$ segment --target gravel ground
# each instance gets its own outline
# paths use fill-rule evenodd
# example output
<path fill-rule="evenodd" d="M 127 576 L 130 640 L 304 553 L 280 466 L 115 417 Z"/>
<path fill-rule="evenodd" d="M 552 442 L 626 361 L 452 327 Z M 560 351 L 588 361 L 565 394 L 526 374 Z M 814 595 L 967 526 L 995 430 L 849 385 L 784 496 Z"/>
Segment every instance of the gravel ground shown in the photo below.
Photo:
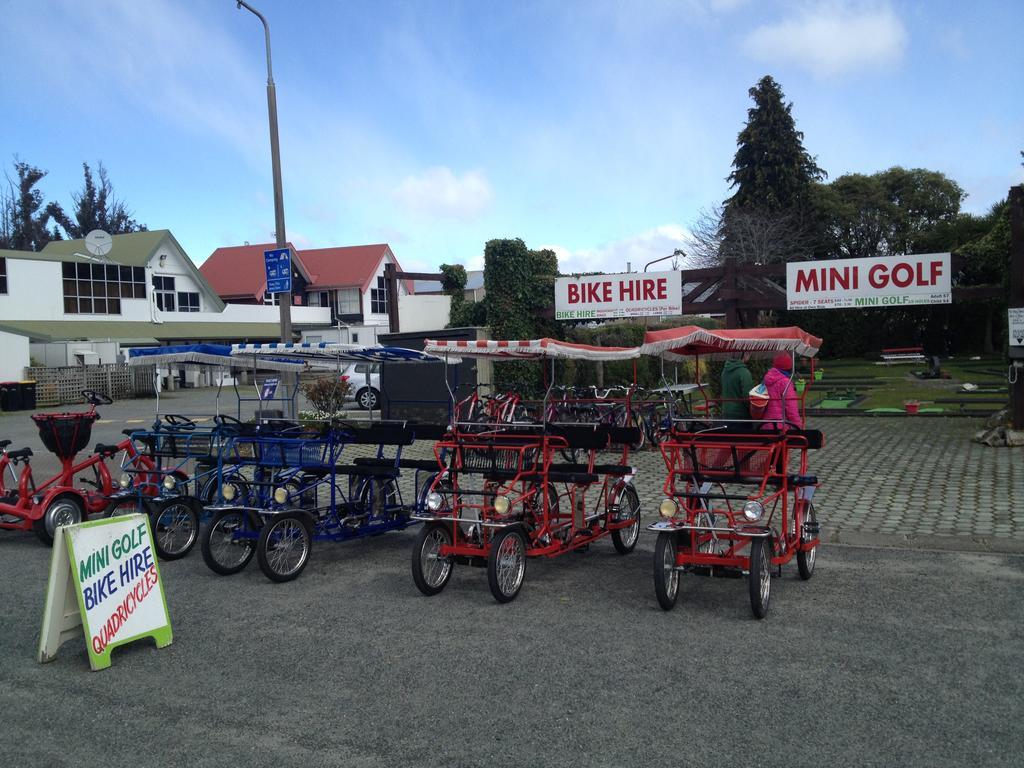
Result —
<path fill-rule="evenodd" d="M 83 639 L 68 642 L 51 665 L 34 662 L 49 553 L 29 534 L 0 537 L 0 576 L 8 585 L 2 607 L 0 704 L 5 714 L 0 764 L 10 766 L 325 766 L 720 765 L 737 760 L 753 765 L 1017 765 L 1024 746 L 1022 663 L 1024 557 L 825 546 L 814 579 L 801 583 L 792 565 L 774 582 L 772 612 L 762 623 L 751 619 L 744 581 L 686 577 L 677 609 L 663 613 L 654 600 L 651 575 L 653 537 L 645 534 L 634 554 L 620 557 L 606 540 L 584 553 L 530 563 L 520 598 L 504 607 L 492 601 L 483 570 L 459 566 L 444 593 L 426 599 L 412 585 L 409 564 L 413 530 L 349 544 L 318 545 L 302 578 L 279 586 L 266 580 L 255 565 L 236 577 L 221 578 L 208 571 L 198 554 L 162 566 L 176 640 L 160 652 L 147 640 L 114 652 L 112 669 L 90 673 Z"/>

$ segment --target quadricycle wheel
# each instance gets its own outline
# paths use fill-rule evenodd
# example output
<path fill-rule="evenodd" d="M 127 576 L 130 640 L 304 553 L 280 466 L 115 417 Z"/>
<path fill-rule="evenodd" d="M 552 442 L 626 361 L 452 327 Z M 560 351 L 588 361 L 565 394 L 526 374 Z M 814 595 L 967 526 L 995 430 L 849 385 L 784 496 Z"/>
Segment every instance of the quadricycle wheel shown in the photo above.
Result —
<path fill-rule="evenodd" d="M 752 538 L 750 548 L 748 585 L 752 612 L 757 619 L 764 619 L 768 614 L 771 590 L 772 552 L 773 548 L 770 536 Z"/>
<path fill-rule="evenodd" d="M 154 543 L 157 554 L 161 560 L 173 560 L 181 558 L 188 554 L 198 538 L 201 505 L 198 500 L 191 497 L 179 497 L 155 502 L 151 516 Z"/>
<path fill-rule="evenodd" d="M 412 554 L 412 573 L 414 582 L 423 595 L 432 596 L 441 592 L 447 584 L 453 571 L 453 563 L 450 557 L 440 555 L 440 548 L 452 544 L 452 537 L 450 526 L 443 523 L 428 523 L 421 527 L 417 535 Z"/>
<path fill-rule="evenodd" d="M 204 561 L 211 570 L 220 575 L 231 575 L 239 572 L 247 566 L 255 553 L 259 530 L 245 509 L 218 509 L 200 536 L 201 550 Z"/>
<path fill-rule="evenodd" d="M 488 583 L 493 596 L 498 602 L 507 603 L 513 600 L 518 594 L 524 581 L 526 564 L 526 539 L 519 527 L 502 529 L 493 539 L 487 561 Z"/>
<path fill-rule="evenodd" d="M 295 511 L 276 515 L 262 528 L 256 549 L 257 560 L 261 569 L 268 578 L 276 582 L 285 582 L 297 578 L 307 565 L 313 544 L 312 529 L 306 514 Z"/>
<path fill-rule="evenodd" d="M 673 609 L 678 598 L 679 580 L 679 572 L 676 568 L 676 558 L 678 543 L 677 534 L 669 532 L 659 533 L 655 546 L 654 565 L 654 579 L 655 591 L 658 602 L 662 609 L 667 611 Z"/>
<path fill-rule="evenodd" d="M 619 510 L 615 517 L 617 522 L 631 521 L 630 525 L 612 531 L 611 536 L 615 549 L 621 554 L 625 555 L 633 551 L 639 538 L 640 530 L 640 502 L 637 490 L 631 485 L 627 484 L 622 487 L 617 500 Z"/>
<path fill-rule="evenodd" d="M 805 509 L 799 532 L 800 549 L 796 552 L 799 575 L 802 580 L 807 580 L 812 577 L 816 561 L 817 545 L 807 550 L 802 549 L 805 541 L 812 540 L 818 536 L 818 523 L 813 504 L 808 502 Z"/>

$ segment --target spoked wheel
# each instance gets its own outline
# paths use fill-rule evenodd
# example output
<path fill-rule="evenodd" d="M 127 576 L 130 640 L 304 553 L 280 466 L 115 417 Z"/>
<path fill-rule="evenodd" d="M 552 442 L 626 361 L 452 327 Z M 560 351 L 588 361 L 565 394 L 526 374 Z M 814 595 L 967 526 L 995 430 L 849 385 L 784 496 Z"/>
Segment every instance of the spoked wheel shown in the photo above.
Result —
<path fill-rule="evenodd" d="M 33 528 L 40 540 L 48 546 L 52 546 L 57 527 L 80 523 L 84 516 L 84 509 L 81 501 L 75 496 L 62 496 L 51 502 L 40 519 L 34 522 Z"/>
<path fill-rule="evenodd" d="M 519 593 L 525 576 L 526 558 L 526 541 L 522 532 L 517 528 L 506 528 L 497 535 L 492 542 L 487 562 L 488 581 L 492 594 L 498 602 L 505 603 L 512 601 Z"/>
<path fill-rule="evenodd" d="M 757 619 L 763 619 L 768 615 L 771 587 L 771 571 L 772 545 L 769 537 L 760 537 L 751 539 L 748 585 L 752 612 Z"/>
<path fill-rule="evenodd" d="M 412 576 L 417 587 L 424 595 L 432 596 L 441 592 L 449 581 L 453 570 L 453 563 L 450 558 L 440 555 L 440 547 L 452 544 L 452 536 L 448 525 L 437 523 L 424 525 L 417 535 L 412 555 Z"/>
<path fill-rule="evenodd" d="M 257 529 L 252 526 L 248 513 L 239 509 L 222 509 L 217 511 L 201 535 L 201 550 L 204 561 L 211 570 L 220 575 L 231 575 L 239 572 L 247 566 L 255 553 L 257 541 Z"/>
<path fill-rule="evenodd" d="M 812 540 L 818 537 L 818 522 L 813 505 L 809 501 L 806 506 L 799 533 L 801 548 L 806 541 Z M 797 552 L 797 562 L 799 575 L 802 580 L 807 580 L 811 578 L 815 569 L 817 545 L 807 550 L 800 548 Z M 806 530 L 810 524 L 811 531 Z"/>
<path fill-rule="evenodd" d="M 223 476 L 224 493 L 231 496 L 230 502 L 236 504 L 244 504 L 248 502 L 250 495 L 250 488 L 248 482 L 240 475 Z M 218 478 L 214 475 L 205 484 L 200 494 L 201 501 L 205 504 L 215 504 L 218 500 Z M 230 485 L 231 490 L 227 490 Z"/>
<path fill-rule="evenodd" d="M 257 559 L 261 569 L 267 577 L 276 582 L 285 582 L 297 578 L 305 568 L 312 550 L 312 533 L 304 515 L 290 512 L 278 515 L 262 529 L 256 551 Z"/>
<path fill-rule="evenodd" d="M 394 478 L 387 478 L 379 482 L 367 479 L 361 486 L 358 493 L 358 505 L 360 510 L 374 517 L 379 518 L 386 514 L 394 516 L 407 516 L 407 511 L 399 507 L 400 499 L 398 486 Z"/>
<path fill-rule="evenodd" d="M 640 501 L 636 489 L 630 484 L 623 487 L 618 499 L 619 510 L 615 517 L 616 522 L 631 521 L 629 526 L 613 530 L 611 534 L 615 549 L 621 554 L 625 555 L 633 551 L 639 538 L 640 530 Z"/>
<path fill-rule="evenodd" d="M 180 497 L 158 502 L 152 515 L 154 544 L 159 558 L 166 560 L 175 560 L 187 555 L 197 540 L 199 530 L 200 506 L 197 500 L 187 497 Z"/>
<path fill-rule="evenodd" d="M 672 609 L 675 605 L 678 597 L 679 573 L 676 569 L 677 537 L 675 533 L 664 532 L 659 534 L 656 542 L 654 560 L 654 577 L 655 591 L 660 607 L 667 611 Z"/>

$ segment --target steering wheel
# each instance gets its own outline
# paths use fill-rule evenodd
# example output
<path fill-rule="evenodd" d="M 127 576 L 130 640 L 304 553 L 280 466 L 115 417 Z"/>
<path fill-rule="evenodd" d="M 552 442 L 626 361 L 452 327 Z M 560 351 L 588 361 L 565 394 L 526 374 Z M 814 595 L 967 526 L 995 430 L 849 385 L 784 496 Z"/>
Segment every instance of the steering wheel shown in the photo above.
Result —
<path fill-rule="evenodd" d="M 215 423 L 220 426 L 241 426 L 243 423 L 238 418 L 224 414 L 217 414 L 213 419 Z"/>
<path fill-rule="evenodd" d="M 93 390 L 86 389 L 81 391 L 82 396 L 90 405 L 108 405 L 113 403 L 113 399 L 108 396 L 97 392 Z"/>
<path fill-rule="evenodd" d="M 173 427 L 188 430 L 193 430 L 196 426 L 194 421 L 184 416 L 176 414 L 165 414 L 163 417 L 164 421 L 169 425 Z"/>

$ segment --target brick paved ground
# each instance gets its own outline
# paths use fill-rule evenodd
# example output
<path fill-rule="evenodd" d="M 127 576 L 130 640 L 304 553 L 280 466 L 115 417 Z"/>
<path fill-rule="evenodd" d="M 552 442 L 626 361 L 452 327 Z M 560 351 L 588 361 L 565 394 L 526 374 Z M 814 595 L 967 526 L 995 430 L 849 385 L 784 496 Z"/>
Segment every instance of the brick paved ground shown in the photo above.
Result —
<path fill-rule="evenodd" d="M 812 455 L 812 469 L 823 482 L 816 498 L 827 542 L 1011 551 L 1024 552 L 1024 448 L 989 448 L 969 441 L 983 421 L 963 418 L 922 418 L 835 417 L 815 419 L 814 426 L 826 433 L 826 447 Z M 93 428 L 93 441 L 117 441 L 124 426 L 142 427 L 152 419 L 153 400 L 123 401 L 101 409 L 105 418 Z M 633 462 L 639 471 L 636 480 L 646 517 L 655 516 L 666 472 L 659 451 L 634 453 Z M 35 428 L 25 414 L 4 414 L 0 419 L 0 435 L 14 439 L 14 447 L 30 444 L 37 453 L 32 462 L 40 477 L 56 468 L 56 462 L 42 450 Z M 213 391 L 200 390 L 167 395 L 162 402 L 163 412 L 212 413 Z M 407 450 L 407 457 L 431 457 L 431 445 L 418 443 Z M 402 478 L 405 498 L 412 499 L 412 477 Z"/>

